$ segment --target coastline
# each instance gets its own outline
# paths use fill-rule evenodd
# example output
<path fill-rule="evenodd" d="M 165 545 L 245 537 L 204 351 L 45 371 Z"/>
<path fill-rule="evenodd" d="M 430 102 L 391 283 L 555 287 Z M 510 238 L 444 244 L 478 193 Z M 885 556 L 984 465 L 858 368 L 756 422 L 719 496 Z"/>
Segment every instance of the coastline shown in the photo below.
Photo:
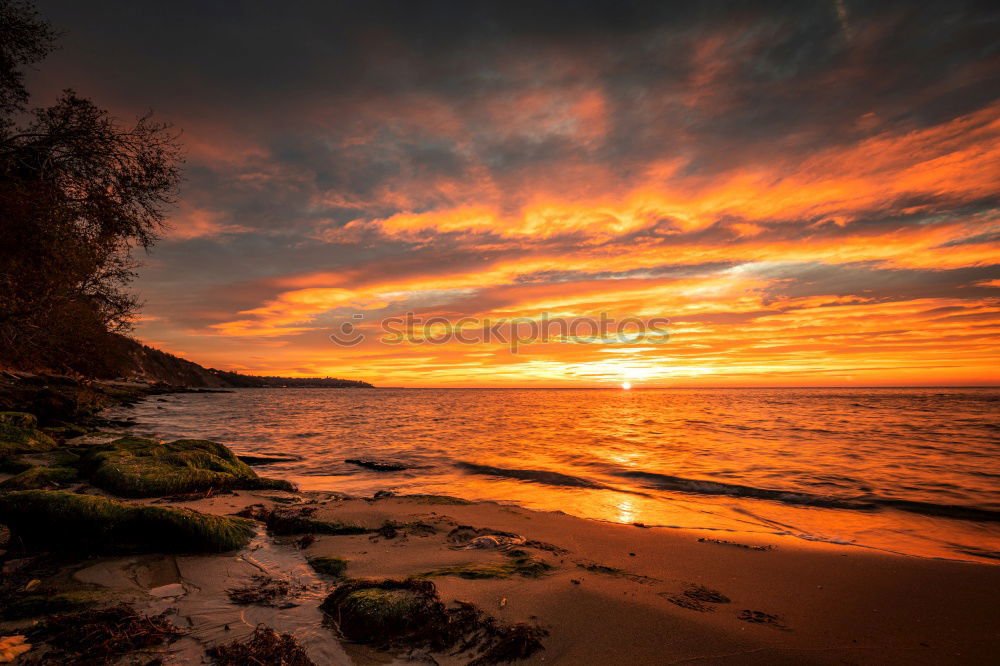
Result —
<path fill-rule="evenodd" d="M 422 656 L 443 664 L 470 664 L 477 652 L 380 645 L 378 640 L 338 641 L 337 620 L 344 622 L 344 609 L 328 606 L 333 593 L 361 581 L 416 581 L 433 584 L 435 597 L 448 607 L 473 608 L 505 631 L 522 627 L 537 630 L 539 647 L 523 663 L 615 664 L 626 652 L 633 663 L 986 663 L 1000 651 L 1000 622 L 993 591 L 1000 588 L 1000 566 L 923 558 L 768 534 L 734 536 L 709 530 L 656 528 L 599 521 L 494 502 L 472 502 L 441 496 L 400 496 L 350 497 L 336 492 L 218 488 L 127 499 L 99 487 L 89 478 L 42 486 L 116 498 L 129 506 L 191 510 L 207 516 L 244 516 L 253 533 L 243 548 L 216 553 L 148 548 L 117 553 L 78 550 L 59 554 L 18 546 L 16 529 L 5 549 L 3 594 L 11 605 L 43 589 L 51 598 L 77 595 L 89 599 L 79 613 L 124 602 L 146 617 L 177 608 L 167 615 L 184 633 L 136 654 L 166 659 L 164 663 L 211 663 L 205 649 L 247 640 L 260 622 L 294 638 L 314 663 L 386 663 L 392 656 Z M 95 430 L 94 414 L 79 421 L 41 430 L 69 436 L 43 455 L 69 448 L 104 447 L 121 435 L 82 435 L 65 429 Z M 33 637 L 52 615 L 66 612 L 40 606 L 37 613 L 0 622 L 0 634 Z M 141 386 L 109 399 L 123 402 L 144 398 Z M 251 603 L 234 603 L 233 590 L 253 591 Z M 44 641 L 15 659 L 32 659 Z M 0 474 L 0 483 L 15 477 L 10 471 Z"/>

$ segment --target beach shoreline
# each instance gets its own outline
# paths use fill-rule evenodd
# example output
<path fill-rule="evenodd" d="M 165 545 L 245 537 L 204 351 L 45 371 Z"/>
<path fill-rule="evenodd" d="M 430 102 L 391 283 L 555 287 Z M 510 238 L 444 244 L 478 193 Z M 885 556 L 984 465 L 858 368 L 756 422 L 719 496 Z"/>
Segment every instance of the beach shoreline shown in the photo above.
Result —
<path fill-rule="evenodd" d="M 808 541 L 789 535 L 622 524 L 491 501 L 470 501 L 439 495 L 397 495 L 387 490 L 366 498 L 331 491 L 210 487 L 193 492 L 153 493 L 130 499 L 97 486 L 89 479 L 43 486 L 42 493 L 81 493 L 134 507 L 165 508 L 243 522 L 248 535 L 241 548 L 216 553 L 146 547 L 125 552 L 23 548 L 16 528 L 3 549 L 4 596 L 12 607 L 41 590 L 52 598 L 86 598 L 85 610 L 125 603 L 142 617 L 165 615 L 181 632 L 152 651 L 167 664 L 211 663 L 210 649 L 251 640 L 259 624 L 291 636 L 314 664 L 384 664 L 413 658 L 439 664 L 472 664 L 477 652 L 406 645 L 407 635 L 391 644 L 349 632 L 343 608 L 331 604 L 337 590 L 363 584 L 382 595 L 384 585 L 413 585 L 449 609 L 473 609 L 495 631 L 526 631 L 533 638 L 523 663 L 604 664 L 628 660 L 638 664 L 987 663 L 1000 652 L 1000 618 L 994 594 L 1000 587 L 1000 566 L 896 554 L 867 548 Z M 40 607 L 35 612 L 0 622 L 0 635 L 32 637 L 51 617 L 67 610 Z M 55 450 L 109 447 L 121 434 L 70 437 Z M 15 659 L 32 659 L 45 641 Z M 0 484 L 16 476 L 9 471 L 0 474 Z M 150 657 L 149 650 L 138 650 L 129 657 Z M 114 400 L 142 399 L 132 392 Z"/>

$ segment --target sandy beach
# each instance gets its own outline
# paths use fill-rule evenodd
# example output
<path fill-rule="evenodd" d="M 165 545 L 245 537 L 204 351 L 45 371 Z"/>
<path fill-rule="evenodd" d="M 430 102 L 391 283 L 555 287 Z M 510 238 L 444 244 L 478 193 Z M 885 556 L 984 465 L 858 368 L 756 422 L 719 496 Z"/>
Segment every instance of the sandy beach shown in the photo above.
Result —
<path fill-rule="evenodd" d="M 636 663 L 779 664 L 960 664 L 989 663 L 1000 651 L 1000 618 L 994 598 L 1000 586 L 1000 567 L 894 555 L 853 547 L 806 543 L 793 538 L 736 536 L 720 532 L 660 529 L 605 523 L 489 502 L 469 503 L 438 497 L 345 498 L 335 493 L 236 492 L 172 504 L 207 513 L 263 516 L 270 510 L 326 524 L 365 528 L 362 534 L 268 536 L 263 528 L 246 551 L 215 555 L 147 555 L 86 561 L 60 574 L 64 585 L 135 603 L 147 613 L 177 607 L 177 623 L 190 626 L 190 633 L 174 645 L 167 663 L 192 663 L 203 647 L 247 637 L 260 621 L 296 637 L 316 663 L 380 664 L 410 657 L 437 664 L 468 664 L 468 655 L 386 653 L 349 642 L 340 643 L 316 606 L 337 581 L 311 572 L 306 560 L 330 556 L 346 560 L 345 579 L 430 579 L 444 602 L 471 602 L 503 622 L 536 624 L 550 633 L 527 663 L 588 664 Z M 239 606 L 226 601 L 226 591 L 256 584 L 260 576 L 293 583 L 287 603 Z M 462 539 L 472 533 L 520 535 L 527 541 L 516 549 L 546 566 L 540 575 L 520 575 L 504 545 L 477 549 Z"/>

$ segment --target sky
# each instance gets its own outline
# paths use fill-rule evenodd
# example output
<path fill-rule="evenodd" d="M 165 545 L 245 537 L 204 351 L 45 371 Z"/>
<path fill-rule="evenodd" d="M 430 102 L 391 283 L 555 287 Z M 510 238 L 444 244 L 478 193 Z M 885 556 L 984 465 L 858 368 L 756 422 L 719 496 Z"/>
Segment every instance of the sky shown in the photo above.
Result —
<path fill-rule="evenodd" d="M 28 78 L 38 105 L 70 86 L 126 121 L 149 110 L 179 128 L 187 155 L 184 184 L 162 239 L 144 261 L 136 286 L 145 304 L 135 335 L 145 342 L 211 367 L 254 373 L 363 379 L 380 386 L 802 386 L 1000 384 L 1000 12 L 985 2 L 569 2 L 183 2 L 39 0 L 38 9 L 64 33 L 59 48 Z M 601 318 L 669 319 L 667 336 L 560 336 L 517 346 L 481 335 L 482 320 L 587 322 Z M 427 338 L 388 344 L 384 321 L 408 314 L 418 323 L 438 317 Z M 350 347 L 334 343 L 337 333 L 364 340 Z M 456 321 L 465 340 L 440 337 Z"/>

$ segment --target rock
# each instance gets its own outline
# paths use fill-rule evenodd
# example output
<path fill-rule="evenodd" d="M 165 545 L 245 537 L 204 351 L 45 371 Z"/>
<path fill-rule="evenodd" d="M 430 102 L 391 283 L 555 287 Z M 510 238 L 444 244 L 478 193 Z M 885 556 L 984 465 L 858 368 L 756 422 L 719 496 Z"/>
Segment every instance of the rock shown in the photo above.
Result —
<path fill-rule="evenodd" d="M 346 638 L 363 643 L 370 643 L 390 640 L 419 629 L 422 624 L 428 621 L 433 610 L 433 600 L 403 582 L 383 581 L 382 585 L 358 586 L 341 586 L 328 597 L 320 609 L 339 618 L 338 627 Z"/>
<path fill-rule="evenodd" d="M 321 608 L 337 625 L 341 633 L 350 640 L 371 644 L 379 649 L 436 652 L 451 655 L 473 651 L 478 654 L 469 664 L 494 664 L 526 659 L 543 649 L 541 639 L 549 634 L 545 629 L 525 624 L 505 625 L 470 603 L 457 601 L 454 607 L 447 607 L 441 602 L 432 581 L 409 579 L 400 581 L 351 580 L 340 584 L 324 601 Z"/>
<path fill-rule="evenodd" d="M 26 490 L 0 495 L 0 522 L 9 527 L 15 539 L 20 539 L 27 547 L 40 547 L 52 550 L 84 552 L 223 552 L 245 547 L 255 533 L 252 520 L 204 514 L 185 509 L 127 504 L 110 498 L 59 491 Z"/>
<path fill-rule="evenodd" d="M 382 461 L 366 459 L 346 459 L 344 462 L 377 471 L 401 471 L 412 468 L 410 466 L 395 462 L 389 461 Z"/>
<path fill-rule="evenodd" d="M 20 412 L 0 412 L 0 458 L 17 453 L 47 451 L 57 447 L 57 442 L 47 435 L 39 430 L 36 417 L 30 413 Z"/>
<path fill-rule="evenodd" d="M 317 572 L 323 574 L 336 578 L 341 578 L 346 570 L 348 565 L 348 561 L 342 558 L 332 557 L 315 557 L 308 560 L 309 565 Z"/>
<path fill-rule="evenodd" d="M 58 487 L 77 480 L 77 470 L 67 467 L 32 467 L 1 483 L 0 489 L 7 490 L 23 490 L 50 487 Z"/>
<path fill-rule="evenodd" d="M 293 455 L 273 454 L 240 454 L 236 457 L 244 463 L 251 466 L 258 466 L 272 464 L 291 462 L 299 462 L 301 458 Z"/>
<path fill-rule="evenodd" d="M 187 591 L 183 585 L 179 583 L 173 583 L 150 589 L 149 594 L 154 597 L 159 598 L 179 597 L 185 595 Z"/>
<path fill-rule="evenodd" d="M 526 544 L 526 539 L 520 536 L 494 535 L 486 535 L 476 537 L 470 540 L 464 545 L 456 548 L 465 550 L 474 549 L 499 550 L 506 550 Z"/>
<path fill-rule="evenodd" d="M 387 490 L 379 490 L 374 493 L 373 498 L 374 500 L 391 498 L 396 496 L 395 492 Z"/>
<path fill-rule="evenodd" d="M 81 468 L 93 484 L 103 489 L 125 497 L 150 497 L 193 492 L 211 489 L 271 489 L 294 490 L 296 486 L 286 481 L 261 478 L 248 466 L 237 458 L 233 452 L 223 445 L 205 440 L 179 440 L 169 443 L 134 437 L 125 437 L 105 445 L 95 445 L 81 459 Z"/>

